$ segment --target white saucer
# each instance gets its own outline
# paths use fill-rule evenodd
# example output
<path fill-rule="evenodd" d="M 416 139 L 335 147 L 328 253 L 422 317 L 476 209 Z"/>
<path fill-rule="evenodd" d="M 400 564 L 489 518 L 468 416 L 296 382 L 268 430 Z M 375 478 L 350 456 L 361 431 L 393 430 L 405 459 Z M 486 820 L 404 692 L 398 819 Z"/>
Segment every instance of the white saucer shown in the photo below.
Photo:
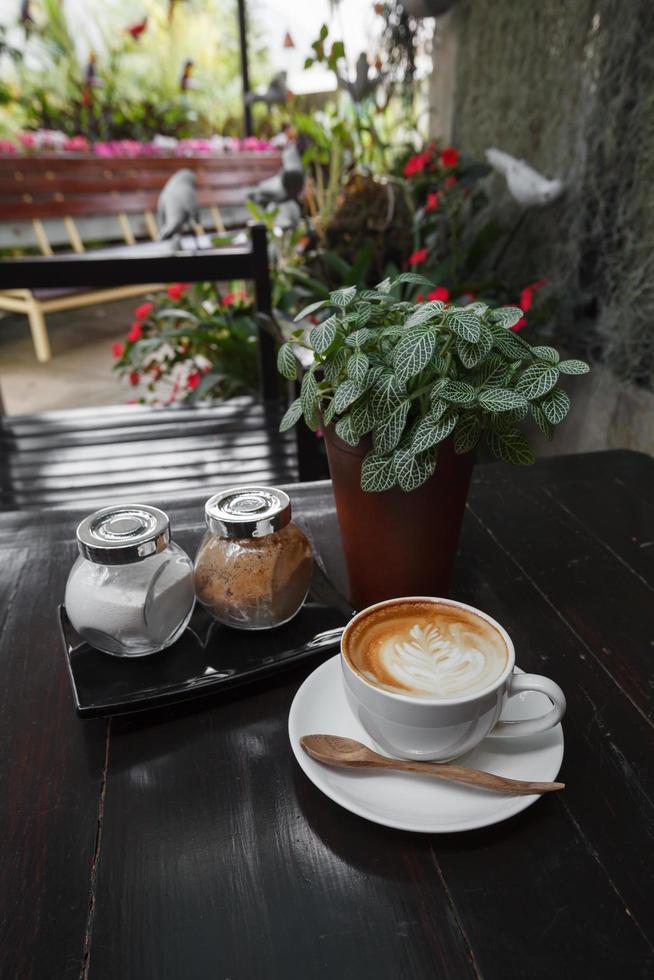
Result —
<path fill-rule="evenodd" d="M 354 738 L 371 747 L 376 746 L 351 712 L 345 697 L 339 659 L 337 654 L 317 668 L 304 682 L 295 696 L 289 715 L 289 736 L 296 759 L 307 776 L 327 796 L 351 812 L 382 825 L 409 831 L 435 833 L 455 832 L 488 826 L 505 820 L 535 803 L 540 796 L 507 797 L 488 791 L 446 782 L 416 774 L 351 771 L 329 767 L 310 758 L 299 745 L 300 736 L 311 734 L 334 734 Z M 551 781 L 557 777 L 563 757 L 564 744 L 561 724 L 546 732 L 525 738 L 488 738 L 476 748 L 455 761 L 461 764 L 509 777 L 528 780 Z M 549 700 L 537 691 L 518 694 L 508 702 L 503 719 L 521 719 L 539 716 L 551 707 Z"/>

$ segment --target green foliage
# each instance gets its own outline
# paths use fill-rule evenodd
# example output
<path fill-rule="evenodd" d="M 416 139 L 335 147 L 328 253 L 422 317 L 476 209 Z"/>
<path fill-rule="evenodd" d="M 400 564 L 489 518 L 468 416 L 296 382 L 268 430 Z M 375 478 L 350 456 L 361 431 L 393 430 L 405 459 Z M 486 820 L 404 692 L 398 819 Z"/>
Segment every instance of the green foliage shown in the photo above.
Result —
<path fill-rule="evenodd" d="M 399 298 L 405 284 L 411 281 L 405 275 L 380 283 L 373 289 L 345 288 L 331 292 L 328 299 L 309 305 L 302 314 L 323 316 L 321 321 L 293 335 L 314 353 L 314 363 L 303 379 L 300 399 L 290 407 L 281 425 L 286 429 L 303 417 L 314 430 L 322 414 L 323 424 L 334 423 L 336 434 L 353 447 L 371 433 L 371 448 L 363 460 L 361 485 L 364 490 L 379 492 L 397 485 L 408 492 L 420 486 L 436 470 L 438 445 L 452 437 L 455 453 L 471 453 L 483 436 L 497 459 L 523 466 L 533 462 L 533 452 L 520 424 L 530 417 L 549 438 L 570 409 L 570 398 L 557 384 L 560 374 L 584 373 L 589 368 L 581 361 L 561 362 L 553 347 L 532 347 L 509 329 L 517 320 L 516 310 L 477 303 L 465 308 L 446 305 L 439 301 L 414 305 Z M 293 348 L 287 344 L 280 349 L 279 368 L 284 377 L 292 377 Z"/>

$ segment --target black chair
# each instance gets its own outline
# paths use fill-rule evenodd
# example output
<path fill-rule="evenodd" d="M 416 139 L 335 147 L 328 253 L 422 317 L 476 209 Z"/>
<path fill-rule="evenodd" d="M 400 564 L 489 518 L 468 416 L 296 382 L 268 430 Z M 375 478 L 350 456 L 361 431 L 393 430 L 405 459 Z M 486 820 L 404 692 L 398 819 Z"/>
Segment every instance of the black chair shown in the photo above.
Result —
<path fill-rule="evenodd" d="M 319 478 L 325 474 L 314 435 L 299 426 L 294 433 L 279 434 L 278 425 L 291 393 L 276 371 L 277 336 L 272 311 L 266 232 L 262 224 L 250 225 L 251 246 L 183 252 L 166 243 L 117 248 L 109 253 L 0 261 L 0 289 L 75 286 L 107 286 L 147 282 L 251 280 L 254 284 L 257 316 L 261 398 L 242 397 L 211 405 L 160 407 L 131 405 L 46 412 L 29 415 L 0 417 L 0 507 L 7 510 L 62 505 L 72 502 L 94 505 L 118 497 L 154 497 L 196 489 L 247 483 L 285 483 Z"/>

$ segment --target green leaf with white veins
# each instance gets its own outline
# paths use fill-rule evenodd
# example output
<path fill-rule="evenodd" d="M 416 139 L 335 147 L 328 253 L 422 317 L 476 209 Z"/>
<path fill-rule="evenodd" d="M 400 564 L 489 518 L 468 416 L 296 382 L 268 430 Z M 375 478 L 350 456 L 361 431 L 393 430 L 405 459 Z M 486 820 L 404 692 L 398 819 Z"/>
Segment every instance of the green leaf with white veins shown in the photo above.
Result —
<path fill-rule="evenodd" d="M 371 330 L 367 328 L 360 328 L 345 338 L 345 344 L 351 347 L 363 346 L 372 334 Z"/>
<path fill-rule="evenodd" d="M 409 272 L 400 274 L 395 280 L 395 283 L 406 283 L 423 286 L 430 289 L 433 288 L 433 283 L 425 277 L 417 273 Z"/>
<path fill-rule="evenodd" d="M 403 434 L 410 406 L 410 402 L 407 398 L 398 408 L 376 425 L 373 435 L 373 444 L 375 452 L 383 454 L 390 452 L 397 446 Z"/>
<path fill-rule="evenodd" d="M 287 379 L 292 380 L 297 377 L 297 361 L 290 344 L 284 343 L 279 348 L 277 356 L 277 367 L 280 374 Z"/>
<path fill-rule="evenodd" d="M 300 398 L 303 412 L 308 426 L 313 429 L 317 428 L 318 423 L 317 412 L 318 386 L 314 375 L 312 371 L 308 371 L 303 378 L 301 387 Z"/>
<path fill-rule="evenodd" d="M 324 374 L 326 380 L 333 383 L 337 382 L 341 374 L 346 367 L 351 353 L 347 348 L 340 348 L 328 358 L 322 367 Z"/>
<path fill-rule="evenodd" d="M 405 383 L 418 374 L 427 366 L 435 350 L 437 339 L 436 332 L 426 327 L 422 326 L 407 331 L 397 345 L 393 357 L 393 361 L 397 377 L 400 382 Z"/>
<path fill-rule="evenodd" d="M 509 329 L 517 324 L 524 315 L 523 309 L 515 307 L 502 307 L 491 311 L 490 316 L 493 322 L 499 324 L 505 329 Z"/>
<path fill-rule="evenodd" d="M 456 454 L 464 454 L 472 450 L 476 445 L 479 439 L 481 432 L 481 425 L 479 417 L 475 414 L 470 413 L 461 416 L 454 432 L 454 448 Z"/>
<path fill-rule="evenodd" d="M 588 364 L 582 360 L 576 359 L 561 361 L 558 366 L 561 373 L 568 375 L 582 375 L 588 373 L 590 369 Z"/>
<path fill-rule="evenodd" d="M 280 432 L 285 432 L 298 422 L 302 416 L 303 412 L 301 401 L 298 397 L 289 407 L 281 420 L 279 428 Z"/>
<path fill-rule="evenodd" d="M 489 388 L 481 391 L 479 395 L 479 402 L 484 408 L 493 413 L 509 411 L 515 409 L 527 408 L 527 401 L 524 396 L 511 389 L 503 388 Z"/>
<path fill-rule="evenodd" d="M 495 456 L 502 461 L 516 465 L 530 465 L 536 460 L 532 449 L 523 433 L 518 431 L 503 434 L 490 431 L 488 435 L 488 441 L 489 447 Z"/>
<path fill-rule="evenodd" d="M 297 322 L 305 318 L 319 309 L 326 305 L 327 301 L 321 300 L 310 304 L 301 310 L 294 318 L 294 322 Z"/>
<path fill-rule="evenodd" d="M 336 433 L 343 441 L 352 446 L 356 446 L 359 441 L 359 436 L 353 426 L 352 421 L 351 414 L 347 414 L 336 423 L 335 430 Z"/>
<path fill-rule="evenodd" d="M 448 403 L 441 399 L 434 399 L 431 404 L 431 411 L 430 413 L 431 417 L 434 421 L 438 421 L 450 407 Z"/>
<path fill-rule="evenodd" d="M 338 324 L 336 316 L 330 316 L 329 318 L 313 326 L 309 334 L 309 341 L 311 345 L 317 353 L 321 354 L 328 350 L 334 341 L 337 334 Z"/>
<path fill-rule="evenodd" d="M 435 300 L 420 304 L 407 319 L 404 325 L 406 329 L 422 325 L 440 316 L 445 308 L 444 304 L 440 301 Z"/>
<path fill-rule="evenodd" d="M 569 397 L 561 388 L 555 387 L 545 396 L 539 404 L 546 417 L 553 425 L 557 425 L 565 418 L 569 411 L 571 403 Z"/>
<path fill-rule="evenodd" d="M 347 369 L 348 378 L 356 383 L 359 387 L 363 388 L 369 366 L 368 357 L 362 353 L 356 353 L 351 356 L 348 362 Z"/>
<path fill-rule="evenodd" d="M 374 427 L 374 417 L 368 401 L 364 401 L 354 406 L 349 414 L 352 421 L 352 426 L 359 436 L 369 433 Z"/>
<path fill-rule="evenodd" d="M 559 370 L 554 366 L 547 364 L 539 364 L 527 368 L 520 376 L 515 385 L 516 391 L 523 395 L 529 400 L 539 399 L 555 386 L 559 377 Z"/>
<path fill-rule="evenodd" d="M 415 453 L 412 448 L 397 450 L 394 457 L 394 466 L 398 484 L 406 492 L 411 492 L 423 484 L 435 471 L 437 459 L 437 449 L 434 447 L 422 453 Z"/>
<path fill-rule="evenodd" d="M 400 384 L 394 375 L 389 373 L 385 375 L 375 384 L 371 390 L 371 407 L 376 416 L 382 417 L 391 412 L 398 407 L 405 397 L 405 393 L 404 386 Z"/>
<path fill-rule="evenodd" d="M 362 393 L 361 387 L 351 380 L 346 380 L 339 385 L 334 394 L 335 411 L 339 414 L 343 413 Z"/>
<path fill-rule="evenodd" d="M 536 403 L 531 403 L 530 407 L 531 413 L 538 427 L 548 440 L 552 440 L 554 433 L 554 427 L 547 418 L 541 408 Z"/>
<path fill-rule="evenodd" d="M 560 357 L 558 353 L 554 348 L 547 346 L 533 346 L 531 349 L 532 354 L 540 359 L 548 361 L 553 364 L 558 364 Z"/>
<path fill-rule="evenodd" d="M 478 317 L 464 308 L 455 308 L 448 309 L 446 316 L 446 323 L 457 336 L 470 343 L 477 343 L 480 337 L 480 321 Z"/>
<path fill-rule="evenodd" d="M 472 385 L 466 382 L 447 379 L 440 392 L 440 397 L 448 401 L 463 405 L 467 405 L 472 404 L 475 400 L 475 391 Z"/>
<path fill-rule="evenodd" d="M 449 436 L 455 427 L 458 419 L 458 413 L 451 412 L 437 420 L 433 419 L 431 415 L 424 417 L 416 428 L 410 448 L 417 453 L 422 452 L 441 442 Z"/>
<path fill-rule="evenodd" d="M 357 291 L 355 286 L 348 286 L 329 293 L 331 303 L 341 308 L 346 308 L 353 300 Z"/>
<path fill-rule="evenodd" d="M 362 462 L 361 479 L 361 490 L 368 492 L 381 492 L 393 486 L 396 480 L 393 456 L 385 456 L 373 453 L 368 453 Z"/>

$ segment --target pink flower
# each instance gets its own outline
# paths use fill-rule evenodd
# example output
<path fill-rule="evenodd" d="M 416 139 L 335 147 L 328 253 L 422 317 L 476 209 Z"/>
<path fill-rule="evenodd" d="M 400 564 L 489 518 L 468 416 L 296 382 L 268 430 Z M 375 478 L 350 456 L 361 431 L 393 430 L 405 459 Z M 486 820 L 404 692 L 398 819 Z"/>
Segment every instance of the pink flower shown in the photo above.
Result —
<path fill-rule="evenodd" d="M 34 147 L 36 143 L 36 139 L 33 133 L 25 132 L 19 134 L 18 138 L 20 142 L 24 147 L 29 149 Z"/>
<path fill-rule="evenodd" d="M 187 382 L 187 388 L 190 390 L 197 388 L 201 378 L 200 372 L 196 370 L 188 375 Z"/>
<path fill-rule="evenodd" d="M 179 300 L 187 289 L 188 289 L 190 284 L 186 283 L 177 283 L 172 285 L 167 288 L 167 293 L 168 297 L 172 300 Z"/>
<path fill-rule="evenodd" d="M 438 208 L 439 204 L 439 193 L 437 192 L 427 193 L 427 199 L 424 208 L 425 212 L 429 212 L 434 210 Z"/>
<path fill-rule="evenodd" d="M 132 323 L 131 328 L 127 335 L 127 340 L 131 342 L 135 342 L 141 339 L 142 335 L 142 330 L 141 323 L 137 320 Z"/>
<path fill-rule="evenodd" d="M 445 147 L 440 154 L 440 161 L 444 167 L 453 167 L 457 166 L 459 155 L 458 150 L 453 147 Z"/>
<path fill-rule="evenodd" d="M 124 347 L 122 343 L 118 342 L 114 342 L 111 346 L 112 356 L 117 359 L 121 358 L 124 352 Z"/>
<path fill-rule="evenodd" d="M 134 315 L 137 320 L 141 321 L 146 319 L 152 312 L 154 308 L 154 304 L 151 302 L 145 302 L 140 305 L 134 310 Z"/>
<path fill-rule="evenodd" d="M 436 288 L 427 294 L 427 300 L 436 300 L 441 301 L 445 303 L 449 301 L 450 294 L 449 290 L 445 287 L 441 286 L 437 286 Z"/>
<path fill-rule="evenodd" d="M 419 264 L 423 262 L 427 259 L 428 255 L 428 251 L 425 247 L 412 253 L 409 257 L 407 261 L 407 265 L 415 265 Z"/>

